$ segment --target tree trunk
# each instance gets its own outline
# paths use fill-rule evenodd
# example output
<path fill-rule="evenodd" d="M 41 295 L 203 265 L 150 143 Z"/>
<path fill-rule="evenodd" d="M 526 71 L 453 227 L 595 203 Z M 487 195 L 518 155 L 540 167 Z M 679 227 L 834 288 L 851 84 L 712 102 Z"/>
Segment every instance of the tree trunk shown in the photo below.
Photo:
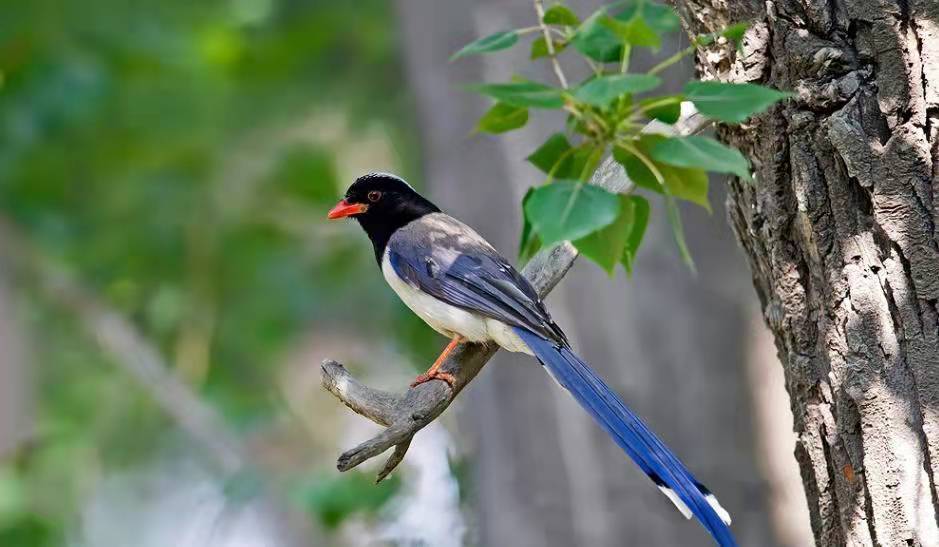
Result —
<path fill-rule="evenodd" d="M 701 273 L 696 280 L 679 261 L 664 221 L 651 228 L 633 280 L 612 281 L 594 266 L 581 263 L 551 295 L 549 308 L 582 354 L 666 440 L 716 493 L 735 518 L 734 530 L 744 545 L 773 545 L 766 509 L 767 485 L 758 470 L 744 369 L 751 300 L 740 254 L 725 226 L 697 210 L 686 219 Z M 541 547 L 705 544 L 706 535 L 695 522 L 686 522 L 571 399 L 558 390 L 530 357 L 500 352 L 468 389 L 463 415 L 474 440 L 473 500 L 479 519 L 477 545 Z M 469 135 L 487 102 L 459 88 L 463 83 L 507 80 L 517 70 L 547 82 L 555 77 L 544 63 L 533 68 L 524 45 L 498 55 L 447 63 L 448 54 L 474 39 L 497 30 L 531 25 L 535 18 L 531 3 L 491 0 L 477 3 L 403 0 L 398 3 L 409 76 L 416 96 L 426 178 L 431 193 L 444 208 L 472 225 L 510 257 L 515 251 L 519 229 L 519 203 L 526 187 L 542 179 L 523 159 L 564 122 L 535 112 L 526 131 L 501 137 Z"/>
<path fill-rule="evenodd" d="M 743 52 L 734 63 L 717 54 L 699 58 L 698 68 L 705 76 L 734 81 L 755 81 L 798 93 L 794 99 L 740 128 L 721 129 L 721 136 L 749 153 L 757 176 L 755 185 L 733 181 L 728 202 L 730 221 L 748 257 L 755 286 L 784 367 L 798 438 L 795 449 L 806 491 L 815 539 L 821 545 L 939 545 L 937 528 L 939 452 L 939 256 L 936 228 L 939 212 L 939 3 L 934 0 L 681 0 L 677 2 L 686 27 L 693 32 L 711 31 L 737 20 L 753 20 Z"/>

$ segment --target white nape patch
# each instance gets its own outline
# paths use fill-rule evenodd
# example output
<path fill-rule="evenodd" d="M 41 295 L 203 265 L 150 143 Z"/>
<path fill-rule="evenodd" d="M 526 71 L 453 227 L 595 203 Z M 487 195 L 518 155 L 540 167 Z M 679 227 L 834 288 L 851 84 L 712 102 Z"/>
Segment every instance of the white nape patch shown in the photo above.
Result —
<path fill-rule="evenodd" d="M 706 496 L 706 500 L 721 519 L 724 524 L 729 526 L 732 521 L 731 517 L 728 511 L 724 509 L 717 499 L 713 494 L 709 494 Z"/>
<path fill-rule="evenodd" d="M 657 485 L 660 490 L 667 496 L 686 519 L 690 519 L 692 516 L 692 512 L 688 506 L 678 496 L 670 487 Z"/>

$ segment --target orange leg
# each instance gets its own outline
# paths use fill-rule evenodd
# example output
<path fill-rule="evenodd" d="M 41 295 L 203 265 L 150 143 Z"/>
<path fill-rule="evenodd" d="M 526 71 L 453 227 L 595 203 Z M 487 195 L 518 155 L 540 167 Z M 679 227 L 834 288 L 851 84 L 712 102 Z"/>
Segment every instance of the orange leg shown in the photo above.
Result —
<path fill-rule="evenodd" d="M 440 372 L 439 369 L 449 355 L 464 339 L 460 336 L 455 336 L 436 360 L 432 366 L 424 373 L 420 375 L 411 383 L 411 388 L 434 379 L 445 381 L 453 388 L 456 380 L 453 375 L 445 372 Z"/>

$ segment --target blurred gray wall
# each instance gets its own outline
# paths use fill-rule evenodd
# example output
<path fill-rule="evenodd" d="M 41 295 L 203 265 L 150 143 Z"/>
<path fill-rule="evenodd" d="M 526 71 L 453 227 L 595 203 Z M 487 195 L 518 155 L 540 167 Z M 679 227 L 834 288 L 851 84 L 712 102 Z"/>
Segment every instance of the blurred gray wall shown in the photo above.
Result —
<path fill-rule="evenodd" d="M 767 509 L 767 483 L 758 470 L 745 360 L 755 301 L 746 266 L 724 218 L 722 182 L 715 179 L 711 196 L 716 211 L 710 216 L 699 209 L 686 208 L 685 224 L 699 273 L 695 278 L 680 262 L 658 203 L 652 203 L 655 220 L 648 233 L 632 281 L 619 272 L 614 282 L 587 261 L 580 261 L 549 299 L 549 308 L 579 351 L 718 496 L 734 518 L 734 530 L 742 545 L 774 545 Z M 501 352 L 470 387 L 463 403 L 463 419 L 475 438 L 465 441 L 474 447 L 474 501 L 480 525 L 473 543 L 488 546 L 706 545 L 710 539 L 695 521 L 685 521 L 666 499 L 570 398 L 560 392 L 531 358 Z M 494 31 L 532 25 L 535 20 L 531 2 L 399 0 L 398 9 L 408 73 L 415 96 L 426 180 L 435 201 L 443 208 L 474 226 L 508 256 L 514 259 L 520 223 L 519 201 L 526 187 L 542 182 L 542 176 L 523 159 L 562 124 L 559 118 L 536 112 L 524 132 L 501 137 L 470 134 L 488 102 L 460 88 L 468 82 L 505 81 L 516 72 L 553 82 L 553 76 L 544 62 L 536 67 L 529 61 L 527 41 L 507 53 L 447 63 L 450 54 L 466 43 Z M 675 90 L 691 75 L 690 62 L 670 72 Z M 584 62 L 569 58 L 564 66 L 576 68 Z M 678 36 L 663 52 L 677 48 Z"/>

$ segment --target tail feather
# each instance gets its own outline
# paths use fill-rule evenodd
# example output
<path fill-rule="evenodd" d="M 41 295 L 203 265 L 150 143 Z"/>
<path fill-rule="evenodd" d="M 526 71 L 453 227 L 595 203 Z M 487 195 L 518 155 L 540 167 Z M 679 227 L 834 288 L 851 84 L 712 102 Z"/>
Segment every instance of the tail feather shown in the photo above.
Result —
<path fill-rule="evenodd" d="M 560 346 L 524 328 L 514 327 L 515 331 L 529 347 L 555 380 L 571 393 L 581 406 L 590 413 L 615 441 L 655 483 L 687 518 L 694 515 L 722 547 L 737 545 L 729 528 L 730 516 L 720 505 L 712 493 L 693 477 L 691 473 L 638 416 L 628 409 L 611 388 L 582 360 L 565 345 Z"/>

